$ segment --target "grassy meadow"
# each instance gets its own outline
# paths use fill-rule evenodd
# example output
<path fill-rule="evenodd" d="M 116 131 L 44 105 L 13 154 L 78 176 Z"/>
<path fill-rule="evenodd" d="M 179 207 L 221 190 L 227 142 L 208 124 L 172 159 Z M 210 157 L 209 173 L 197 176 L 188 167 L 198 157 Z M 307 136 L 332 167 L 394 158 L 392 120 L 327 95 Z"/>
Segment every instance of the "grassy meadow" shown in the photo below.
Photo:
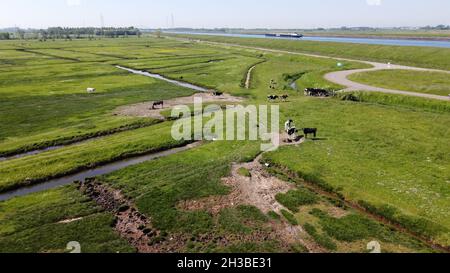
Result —
<path fill-rule="evenodd" d="M 354 81 L 374 86 L 391 89 L 409 91 L 413 92 L 446 96 L 450 95 L 450 74 L 434 72 L 413 71 L 405 70 L 380 70 L 382 71 L 377 71 L 353 74 L 348 78 Z"/>
<path fill-rule="evenodd" d="M 138 210 L 152 220 L 152 227 L 162 232 L 158 242 L 178 238 L 183 252 L 306 252 L 304 245 L 283 245 L 274 235 L 276 225 L 301 226 L 307 233 L 303 239 L 310 240 L 328 252 L 367 252 L 367 243 L 374 240 L 381 241 L 385 252 L 431 252 L 430 247 L 355 210 L 305 187 L 310 184 L 334 193 L 349 202 L 357 204 L 441 246 L 450 246 L 450 199 L 449 138 L 450 108 L 447 102 L 391 95 L 356 92 L 328 99 L 304 97 L 302 89 L 311 87 L 338 90 L 342 88 L 323 79 L 323 75 L 333 71 L 368 67 L 358 62 L 345 62 L 338 68 L 336 60 L 210 45 L 164 38 L 144 38 L 34 42 L 0 42 L 0 155 L 13 154 L 54 145 L 71 144 L 61 148 L 19 158 L 0 161 L 0 192 L 131 156 L 169 149 L 184 144 L 171 138 L 172 121 L 157 122 L 151 119 L 116 116 L 113 111 L 119 106 L 192 95 L 193 91 L 151 78 L 130 74 L 114 67 L 119 65 L 148 71 L 245 98 L 244 104 L 268 104 L 266 96 L 289 94 L 288 102 L 277 102 L 281 111 L 280 129 L 286 119 L 293 119 L 298 128 L 313 127 L 319 130 L 318 140 L 308 140 L 300 146 L 287 146 L 263 156 L 263 161 L 272 163 L 269 172 L 296 187 L 290 193 L 277 195 L 277 199 L 285 208 L 281 213 L 271 212 L 266 215 L 253 206 L 229 206 L 214 214 L 204 209 L 184 210 L 179 207 L 181 202 L 228 195 L 232 189 L 223 184 L 221 179 L 229 175 L 233 163 L 253 161 L 260 153 L 259 142 L 235 141 L 214 141 L 187 151 L 130 167 L 96 178 L 96 182 L 118 189 L 135 204 Z M 87 252 L 134 252 L 134 248 L 122 239 L 113 229 L 114 215 L 101 210 L 72 186 L 59 188 L 0 202 L 0 252 L 64 252 L 67 241 L 80 241 Z M 204 37 L 211 41 L 239 43 L 245 45 L 439 68 L 450 69 L 445 49 L 391 48 L 387 47 L 317 43 L 212 37 Z M 428 85 L 427 76 L 389 75 L 380 77 L 394 77 L 399 85 L 408 86 L 408 81 L 417 78 L 416 87 Z M 255 65 L 248 90 L 243 86 L 249 68 Z M 97 87 L 97 94 L 86 94 L 86 87 Z M 64 224 L 60 221 L 82 217 L 80 221 Z M 249 170 L 241 169 L 240 176 L 248 178 Z M 277 83 L 275 89 L 268 88 L 271 79 Z M 430 93 L 446 87 L 433 87 Z"/>
<path fill-rule="evenodd" d="M 288 51 L 311 54 L 315 54 L 334 57 L 340 57 L 360 60 L 399 64 L 418 67 L 431 68 L 446 70 L 450 70 L 450 61 L 448 57 L 450 53 L 450 49 L 446 48 L 438 48 L 390 46 L 380 45 L 354 44 L 325 42 L 278 40 L 274 39 L 244 38 L 225 37 L 204 35 L 170 35 L 172 36 L 214 42 L 236 44 L 244 46 L 256 47 Z"/>

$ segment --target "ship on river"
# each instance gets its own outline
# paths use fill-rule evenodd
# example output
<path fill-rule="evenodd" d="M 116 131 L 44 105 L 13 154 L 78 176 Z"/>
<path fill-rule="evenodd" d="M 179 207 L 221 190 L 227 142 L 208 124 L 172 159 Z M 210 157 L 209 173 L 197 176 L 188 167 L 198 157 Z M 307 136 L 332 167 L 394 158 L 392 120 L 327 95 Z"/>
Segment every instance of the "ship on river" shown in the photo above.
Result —
<path fill-rule="evenodd" d="M 304 37 L 304 35 L 297 33 L 269 33 L 264 35 L 267 37 L 271 37 L 282 38 L 300 38 Z"/>

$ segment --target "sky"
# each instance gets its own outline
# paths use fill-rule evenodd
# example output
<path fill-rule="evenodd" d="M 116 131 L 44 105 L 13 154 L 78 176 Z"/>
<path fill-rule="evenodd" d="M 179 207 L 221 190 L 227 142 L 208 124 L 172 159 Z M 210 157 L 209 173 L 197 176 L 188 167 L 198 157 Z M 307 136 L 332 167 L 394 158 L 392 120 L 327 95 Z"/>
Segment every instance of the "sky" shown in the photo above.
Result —
<path fill-rule="evenodd" d="M 445 24 L 450 26 L 450 0 L 0 0 L 0 28 L 17 26 L 24 28 L 44 28 L 54 26 L 102 26 L 102 20 L 105 26 L 132 26 L 150 28 L 185 27 L 202 28 L 305 28 L 355 26 L 390 27 L 401 26 L 419 26 Z"/>

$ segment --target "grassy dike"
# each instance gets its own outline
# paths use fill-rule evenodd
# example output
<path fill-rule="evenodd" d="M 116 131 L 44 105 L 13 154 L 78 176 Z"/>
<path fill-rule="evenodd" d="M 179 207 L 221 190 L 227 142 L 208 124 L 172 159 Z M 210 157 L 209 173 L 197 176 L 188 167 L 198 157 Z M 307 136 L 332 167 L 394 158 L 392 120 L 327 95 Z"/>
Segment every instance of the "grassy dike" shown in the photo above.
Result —
<path fill-rule="evenodd" d="M 388 63 L 388 62 L 405 65 L 446 70 L 450 70 L 450 61 L 448 57 L 450 53 L 450 49 L 444 48 L 408 47 L 396 46 L 374 45 L 351 44 L 324 42 L 302 41 L 277 40 L 273 39 L 243 38 L 226 37 L 202 35 L 172 35 L 170 36 L 187 38 L 213 42 L 236 44 L 246 46 L 257 47 L 289 51 L 303 53 L 316 54 L 334 57 L 340 57 Z"/>

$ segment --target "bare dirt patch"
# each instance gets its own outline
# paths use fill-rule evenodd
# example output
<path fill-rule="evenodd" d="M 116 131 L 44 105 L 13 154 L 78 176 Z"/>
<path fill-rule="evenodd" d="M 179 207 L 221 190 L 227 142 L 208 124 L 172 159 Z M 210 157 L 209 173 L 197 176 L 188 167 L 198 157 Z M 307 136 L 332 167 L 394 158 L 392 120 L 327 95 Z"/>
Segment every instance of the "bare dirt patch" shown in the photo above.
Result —
<path fill-rule="evenodd" d="M 260 156 L 251 163 L 233 164 L 230 176 L 222 179 L 223 183 L 227 186 L 231 188 L 230 194 L 225 196 L 214 196 L 198 200 L 189 200 L 178 203 L 178 208 L 185 210 L 205 210 L 215 215 L 219 213 L 222 209 L 242 205 L 251 205 L 256 207 L 264 213 L 272 211 L 279 213 L 285 207 L 276 201 L 275 196 L 279 193 L 285 193 L 295 188 L 295 185 L 287 183 L 267 173 L 264 166 L 259 163 Z M 247 169 L 250 173 L 251 177 L 241 176 L 238 171 L 242 168 Z"/>
<path fill-rule="evenodd" d="M 210 93 L 199 93 L 192 96 L 186 97 L 175 98 L 170 100 L 164 100 L 164 108 L 152 109 L 154 101 L 119 107 L 119 108 L 114 111 L 115 115 L 125 116 L 154 118 L 157 119 L 164 119 L 164 116 L 161 115 L 161 112 L 166 110 L 171 109 L 179 105 L 190 105 L 194 104 L 194 98 L 202 98 L 203 103 L 216 103 L 220 104 L 227 103 L 239 103 L 243 101 L 243 99 L 238 97 L 232 96 L 228 94 L 224 94 L 220 96 L 215 96 Z"/>

